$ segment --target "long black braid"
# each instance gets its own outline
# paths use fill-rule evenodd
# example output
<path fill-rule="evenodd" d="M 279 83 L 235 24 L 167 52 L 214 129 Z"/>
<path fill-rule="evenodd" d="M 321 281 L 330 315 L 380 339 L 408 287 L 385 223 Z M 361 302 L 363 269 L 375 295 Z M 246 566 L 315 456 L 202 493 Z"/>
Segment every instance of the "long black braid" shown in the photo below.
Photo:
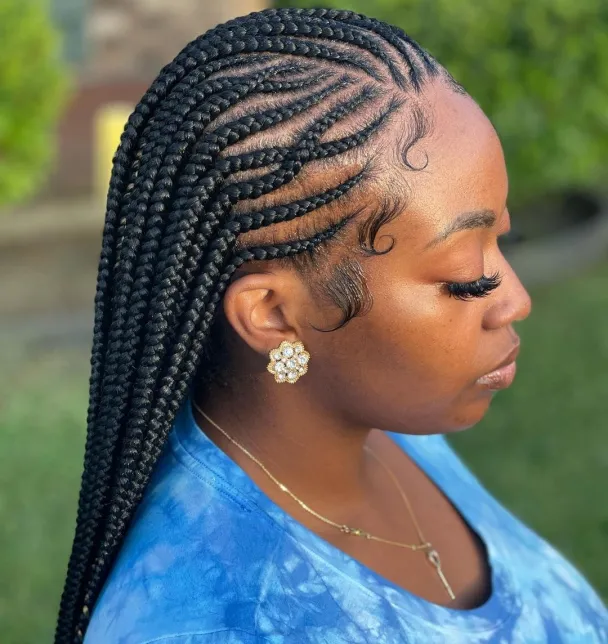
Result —
<path fill-rule="evenodd" d="M 365 144 L 374 138 L 409 95 L 416 96 L 429 78 L 441 75 L 458 90 L 457 84 L 424 50 L 399 29 L 348 11 L 281 9 L 256 13 L 224 23 L 190 43 L 160 74 L 130 116 L 115 156 L 109 191 L 96 294 L 86 447 L 76 531 L 61 603 L 55 642 L 64 644 L 82 640 L 93 607 L 176 416 L 194 381 L 210 379 L 217 370 L 218 302 L 241 265 L 249 261 L 285 260 L 302 271 L 318 262 L 319 251 L 339 237 L 362 211 L 349 207 L 347 195 L 374 177 L 374 155 L 360 156 Z M 299 187 L 298 176 L 333 162 L 336 168 L 358 167 L 340 183 L 285 202 L 284 191 Z M 362 298 L 351 299 L 358 273 L 348 258 L 338 266 L 341 276 L 325 291 L 346 313 L 342 325 L 363 310 Z M 359 224 L 359 241 L 368 254 L 376 253 L 373 240 L 380 227 L 399 212 L 396 203 L 389 203 Z M 331 127 L 363 113 L 370 114 L 361 128 L 333 140 L 326 136 Z M 408 147 L 426 133 L 426 120 L 415 105 Z M 326 216 L 303 217 L 322 208 Z M 345 279 L 351 287 L 340 288 Z"/>

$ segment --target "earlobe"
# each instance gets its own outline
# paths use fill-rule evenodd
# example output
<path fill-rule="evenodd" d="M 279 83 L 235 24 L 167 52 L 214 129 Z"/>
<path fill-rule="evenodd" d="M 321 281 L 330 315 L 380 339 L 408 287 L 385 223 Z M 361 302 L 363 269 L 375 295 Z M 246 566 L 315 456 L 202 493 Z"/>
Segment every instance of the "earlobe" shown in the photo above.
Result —
<path fill-rule="evenodd" d="M 272 273 L 252 273 L 244 276 L 233 282 L 226 291 L 223 302 L 224 314 L 227 321 L 242 340 L 255 351 L 266 356 L 271 349 L 278 346 L 285 340 L 296 340 L 297 332 L 290 322 L 288 312 L 292 305 L 290 298 L 293 291 L 282 276 Z"/>

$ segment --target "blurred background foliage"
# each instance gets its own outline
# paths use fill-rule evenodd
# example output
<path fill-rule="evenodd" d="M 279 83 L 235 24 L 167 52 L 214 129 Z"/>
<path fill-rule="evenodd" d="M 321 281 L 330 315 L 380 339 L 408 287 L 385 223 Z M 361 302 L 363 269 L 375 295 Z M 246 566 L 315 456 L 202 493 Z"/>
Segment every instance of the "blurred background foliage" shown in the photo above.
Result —
<path fill-rule="evenodd" d="M 434 55 L 466 89 L 488 115 L 501 136 L 510 176 L 510 203 L 516 206 L 539 196 L 567 188 L 596 191 L 602 189 L 608 177 L 608 11 L 607 0 L 532 0 L 485 0 L 479 3 L 467 0 L 367 0 L 280 0 L 276 6 L 348 9 L 397 25 Z"/>
<path fill-rule="evenodd" d="M 54 131 L 62 107 L 65 103 L 68 91 L 68 73 L 61 59 L 60 38 L 49 17 L 47 3 L 42 0 L 0 0 L 0 206 L 21 201 L 33 195 L 43 182 L 53 157 Z"/>

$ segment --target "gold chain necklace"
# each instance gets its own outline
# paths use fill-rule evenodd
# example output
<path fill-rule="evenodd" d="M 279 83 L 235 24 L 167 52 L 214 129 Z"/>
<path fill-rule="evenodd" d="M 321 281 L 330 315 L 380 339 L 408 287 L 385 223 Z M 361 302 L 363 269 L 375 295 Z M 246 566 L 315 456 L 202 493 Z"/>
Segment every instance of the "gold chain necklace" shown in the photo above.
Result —
<path fill-rule="evenodd" d="M 420 540 L 420 544 L 407 544 L 378 537 L 364 530 L 337 523 L 321 515 L 308 506 L 276 478 L 272 474 L 264 465 L 243 446 L 234 439 L 216 423 L 192 400 L 192 404 L 197 411 L 229 440 L 261 468 L 264 472 L 282 491 L 286 493 L 301 506 L 304 510 L 323 522 L 338 529 L 344 533 L 415 551 L 425 551 L 427 559 L 435 569 L 438 576 L 451 600 L 456 598 L 454 593 L 442 570 L 441 563 L 438 552 L 433 548 L 432 544 L 425 539 L 415 516 L 408 498 L 391 469 L 368 447 L 364 447 L 379 463 L 385 470 L 391 478 L 399 491 L 407 509 Z"/>

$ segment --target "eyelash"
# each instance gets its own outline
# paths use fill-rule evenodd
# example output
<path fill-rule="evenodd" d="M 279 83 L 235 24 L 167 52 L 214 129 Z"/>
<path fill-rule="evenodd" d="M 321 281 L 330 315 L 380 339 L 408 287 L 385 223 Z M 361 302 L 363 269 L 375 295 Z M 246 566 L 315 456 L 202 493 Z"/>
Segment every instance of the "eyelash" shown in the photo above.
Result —
<path fill-rule="evenodd" d="M 502 276 L 498 271 L 487 278 L 484 274 L 481 278 L 472 282 L 465 283 L 457 282 L 447 282 L 446 285 L 449 295 L 461 300 L 470 300 L 474 298 L 487 296 L 491 292 L 500 286 L 502 280 Z"/>

